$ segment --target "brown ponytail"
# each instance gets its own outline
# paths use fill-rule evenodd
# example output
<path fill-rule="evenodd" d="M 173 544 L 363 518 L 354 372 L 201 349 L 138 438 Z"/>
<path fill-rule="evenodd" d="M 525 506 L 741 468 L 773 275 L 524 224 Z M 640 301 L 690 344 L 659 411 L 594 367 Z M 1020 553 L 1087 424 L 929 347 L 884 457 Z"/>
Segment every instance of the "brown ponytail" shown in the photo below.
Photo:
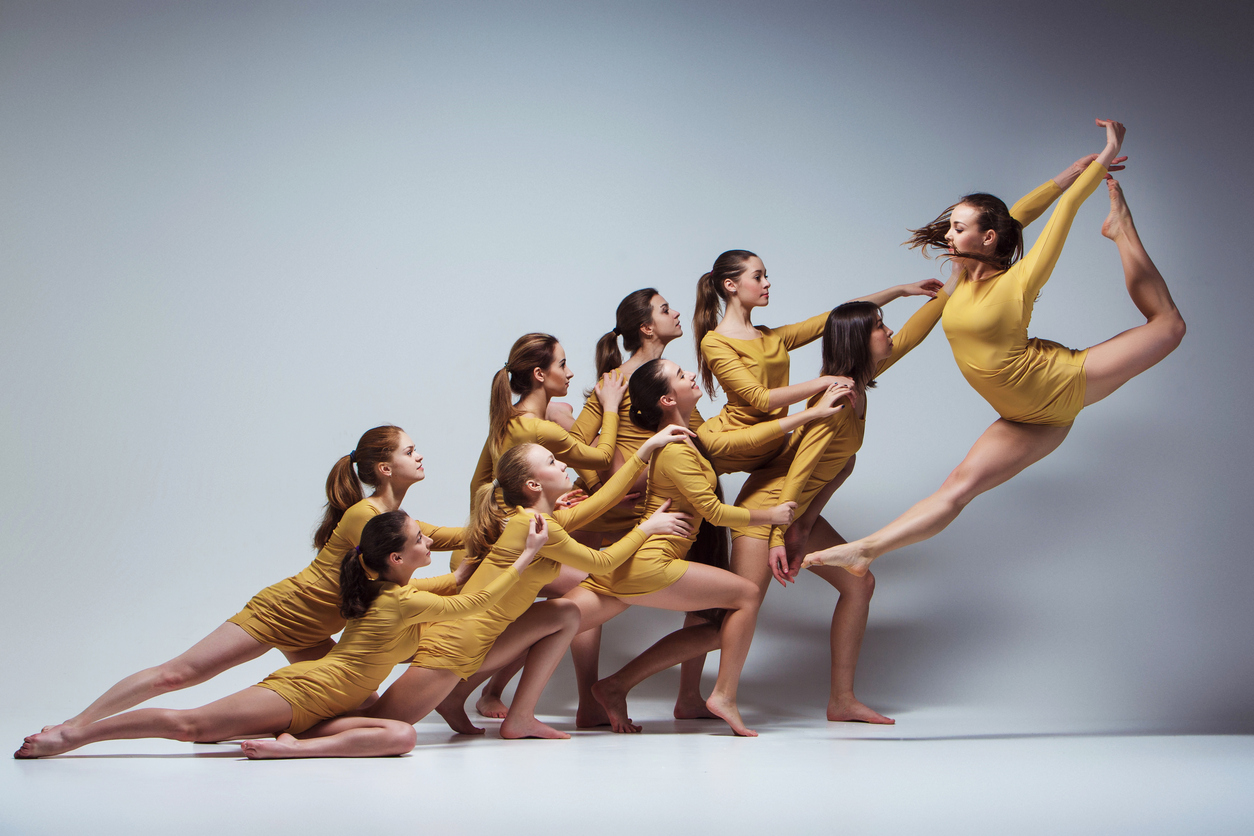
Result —
<path fill-rule="evenodd" d="M 390 425 L 384 425 L 367 431 L 359 440 L 353 452 L 337 460 L 326 480 L 325 488 L 327 499 L 324 515 L 314 535 L 314 547 L 320 550 L 326 545 L 346 510 L 363 499 L 361 482 L 377 488 L 376 465 L 390 461 L 392 454 L 400 447 L 401 428 Z"/>
<path fill-rule="evenodd" d="M 701 344 L 705 335 L 717 327 L 726 301 L 726 293 L 722 286 L 726 279 L 737 280 L 744 271 L 746 262 L 757 255 L 747 250 L 730 250 L 719 255 L 710 272 L 705 273 L 698 281 L 696 302 L 692 321 L 697 352 L 698 368 L 703 386 L 710 397 L 714 397 L 715 387 L 714 377 L 701 350 Z"/>
<path fill-rule="evenodd" d="M 652 298 L 660 294 L 653 288 L 644 288 L 628 294 L 617 306 L 615 328 L 601 337 L 596 346 L 595 364 L 598 379 L 608 372 L 621 366 L 623 359 L 619 352 L 617 342 L 621 336 L 623 347 L 631 354 L 642 348 L 643 340 L 639 329 L 653 322 Z"/>
<path fill-rule="evenodd" d="M 491 452 L 496 455 L 507 434 L 509 421 L 519 413 L 514 406 L 511 393 L 524 396 L 534 389 L 533 372 L 537 367 L 546 370 L 552 365 L 558 340 L 552 335 L 541 333 L 529 333 L 519 338 L 511 349 L 507 363 L 495 373 L 491 386 L 489 409 L 489 439 Z"/>
<path fill-rule="evenodd" d="M 993 230 L 997 235 L 996 249 L 992 256 L 964 252 L 946 253 L 947 257 L 961 257 L 979 261 L 1002 270 L 1007 269 L 1023 256 L 1023 225 L 1012 216 L 1005 203 L 995 196 L 985 193 L 974 193 L 965 196 L 958 202 L 949 207 L 933 221 L 922 228 L 911 230 L 911 237 L 902 243 L 912 249 L 922 249 L 925 256 L 930 257 L 928 249 L 947 251 L 950 246 L 945 237 L 949 230 L 952 211 L 959 206 L 966 205 L 977 211 L 977 225 L 981 231 Z"/>
<path fill-rule="evenodd" d="M 482 560 L 500 537 L 506 522 L 505 510 L 495 496 L 496 489 L 500 488 L 505 507 L 527 506 L 531 500 L 524 485 L 531 474 L 531 466 L 527 457 L 533 449 L 544 449 L 534 443 L 525 443 L 509 449 L 498 459 L 494 472 L 495 481 L 482 486 L 476 491 L 469 521 L 463 538 L 468 560 Z"/>
<path fill-rule="evenodd" d="M 410 517 L 402 509 L 383 513 L 371 518 L 363 528 L 360 546 L 348 551 L 342 559 L 340 567 L 340 613 L 345 618 L 359 618 L 364 615 L 377 597 L 381 589 L 380 582 L 388 568 L 388 559 L 391 554 L 400 552 L 405 548 L 407 539 L 405 528 Z M 368 578 L 363 563 L 376 575 L 375 581 Z"/>

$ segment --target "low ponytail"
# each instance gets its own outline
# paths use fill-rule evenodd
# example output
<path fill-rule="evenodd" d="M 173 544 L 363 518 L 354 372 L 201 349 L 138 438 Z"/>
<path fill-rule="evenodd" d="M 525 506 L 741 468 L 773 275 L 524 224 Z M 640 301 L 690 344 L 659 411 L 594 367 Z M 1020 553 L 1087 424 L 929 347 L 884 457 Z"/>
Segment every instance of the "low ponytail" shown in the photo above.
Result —
<path fill-rule="evenodd" d="M 375 469 L 376 464 L 388 462 L 400 445 L 401 428 L 390 425 L 384 425 L 367 431 L 359 440 L 355 449 L 349 454 L 339 458 L 328 475 L 325 486 L 327 501 L 323 517 L 315 533 L 313 543 L 317 550 L 324 548 L 347 509 L 363 499 L 362 483 L 377 487 L 378 478 Z"/>
<path fill-rule="evenodd" d="M 738 280 L 744 271 L 746 262 L 757 255 L 747 250 L 730 250 L 719 255 L 710 271 L 700 277 L 697 287 L 697 295 L 692 319 L 698 366 L 703 387 L 709 396 L 713 398 L 715 391 L 714 377 L 701 349 L 702 340 L 708 333 L 716 328 L 722 315 L 726 300 L 723 284 L 726 279 Z"/>
<path fill-rule="evenodd" d="M 534 443 L 525 443 L 509 449 L 498 459 L 494 473 L 494 481 L 482 486 L 476 491 L 468 524 L 465 531 L 464 544 L 468 559 L 477 561 L 485 557 L 499 538 L 506 523 L 506 511 L 496 496 L 496 490 L 500 489 L 505 507 L 528 506 L 532 499 L 527 493 L 525 483 L 531 476 L 531 466 L 527 458 L 533 449 L 544 449 Z"/>
<path fill-rule="evenodd" d="M 347 619 L 363 617 L 379 594 L 390 555 L 405 549 L 407 539 L 405 530 L 409 517 L 405 511 L 397 510 L 376 515 L 367 522 L 362 531 L 361 545 L 347 552 L 340 563 L 340 614 Z M 367 570 L 375 576 L 372 580 Z"/>
<path fill-rule="evenodd" d="M 558 340 L 550 334 L 530 333 L 519 338 L 511 348 L 508 361 L 495 374 L 492 380 L 489 407 L 489 448 L 495 457 L 507 435 L 509 422 L 519 411 L 514 407 L 511 392 L 521 397 L 531 392 L 534 386 L 532 374 L 537 367 L 546 370 L 552 365 Z"/>

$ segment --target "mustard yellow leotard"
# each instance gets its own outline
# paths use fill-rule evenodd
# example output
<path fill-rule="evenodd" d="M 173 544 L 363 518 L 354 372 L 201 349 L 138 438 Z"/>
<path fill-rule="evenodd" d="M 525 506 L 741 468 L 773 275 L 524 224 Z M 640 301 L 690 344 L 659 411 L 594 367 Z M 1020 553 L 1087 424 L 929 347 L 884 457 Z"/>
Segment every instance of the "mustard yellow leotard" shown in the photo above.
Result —
<path fill-rule="evenodd" d="M 589 446 L 554 422 L 537 418 L 529 414 L 514 416 L 508 423 L 506 436 L 496 453 L 492 452 L 490 439 L 485 443 L 475 469 L 471 485 L 471 502 L 479 487 L 492 481 L 494 468 L 499 456 L 509 449 L 524 443 L 536 443 L 547 449 L 568 466 L 596 470 L 608 468 L 612 461 L 620 425 L 618 413 L 602 415 L 600 436 L 595 446 Z"/>
<path fill-rule="evenodd" d="M 299 733 L 326 719 L 338 716 L 358 706 L 384 681 L 395 665 L 409 658 L 418 646 L 424 624 L 463 618 L 482 611 L 500 600 L 520 579 L 512 568 L 497 574 L 493 581 L 472 593 L 456 594 L 456 580 L 452 574 L 430 579 L 416 579 L 405 585 L 387 584 L 364 616 L 347 622 L 341 641 L 322 659 L 296 663 L 273 673 L 258 685 L 278 693 L 292 706 L 293 715 L 288 733 Z"/>
<path fill-rule="evenodd" d="M 1054 426 L 1069 426 L 1082 408 L 1086 385 L 1084 365 L 1087 350 L 1073 350 L 1051 341 L 1026 336 L 1035 299 L 1052 273 L 1079 205 L 1100 185 L 1107 169 L 1094 161 L 1064 193 L 1051 180 L 1035 190 L 1010 210 L 1025 226 L 1061 194 L 1058 205 L 1030 252 L 1004 272 L 978 282 L 963 276 L 944 311 L 942 322 L 956 361 L 965 379 L 1003 418 L 1018 422 Z"/>
<path fill-rule="evenodd" d="M 782 438 L 785 434 L 777 418 L 737 430 L 708 434 L 707 452 L 712 458 L 761 449 Z M 619 409 L 619 424 L 614 461 L 624 461 L 635 453 L 643 443 L 655 433 L 639 426 L 630 420 L 630 393 L 624 393 Z M 633 505 L 619 504 L 588 526 L 586 530 L 605 532 L 623 531 L 631 527 L 642 517 L 643 499 Z M 591 444 L 602 421 L 603 408 L 597 395 L 592 393 L 571 428 L 571 434 L 586 444 Z M 602 473 L 577 468 L 581 478 L 582 487 L 590 493 L 596 492 L 600 484 Z M 705 421 L 698 410 L 694 409 L 689 420 L 689 429 L 698 434 Z"/>
<path fill-rule="evenodd" d="M 749 521 L 749 510 L 720 503 L 714 490 L 718 477 L 709 462 L 689 443 L 673 443 L 656 452 L 650 466 L 649 485 L 644 514 L 651 514 L 667 499 L 672 500 L 671 511 L 691 514 L 695 523 L 699 517 L 719 526 L 746 526 Z M 656 535 L 649 538 L 630 559 L 610 572 L 595 573 L 581 585 L 601 595 L 624 598 L 648 594 L 670 586 L 686 573 L 689 563 L 684 559 L 696 537 L 696 525 L 692 536 Z"/>
<path fill-rule="evenodd" d="M 850 458 L 860 449 L 864 435 L 867 405 L 865 395 L 860 403 L 861 413 L 847 407 L 825 419 L 814 421 L 795 431 L 789 441 L 788 450 L 774 461 L 750 474 L 736 504 L 748 509 L 767 509 L 791 500 L 798 503 L 794 518 L 802 516 L 821 489 L 839 474 Z M 937 296 L 918 309 L 893 337 L 891 355 L 879 364 L 874 375 L 879 376 L 924 340 L 940 319 L 948 298 L 943 289 Z M 762 540 L 770 540 L 771 547 L 783 545 L 784 528 L 760 525 L 732 528 L 732 537 L 747 536 Z"/>
<path fill-rule="evenodd" d="M 339 613 L 340 599 L 339 576 L 340 564 L 345 554 L 358 545 L 365 522 L 381 512 L 367 499 L 363 499 L 347 509 L 328 540 L 310 565 L 299 573 L 266 588 L 255 595 L 240 612 L 228 619 L 258 641 L 288 652 L 316 646 L 344 628 L 346 622 Z M 422 532 L 433 539 L 433 550 L 449 550 L 462 547 L 463 529 L 442 527 L 419 521 Z"/>
<path fill-rule="evenodd" d="M 638 456 L 632 455 L 614 476 L 594 495 L 570 509 L 561 509 L 548 516 L 549 536 L 547 542 L 524 572 L 521 580 L 507 595 L 486 611 L 457 621 L 434 626 L 425 632 L 411 662 L 412 666 L 452 670 L 464 679 L 477 672 L 498 636 L 532 605 L 540 589 L 557 577 L 563 564 L 584 572 L 605 572 L 625 561 L 647 538 L 638 526 L 604 551 L 593 550 L 573 540 L 566 531 L 584 528 L 588 522 L 621 500 L 645 465 Z M 511 565 L 524 548 L 532 514 L 515 507 L 496 543 L 463 588 L 466 593 L 484 588 Z"/>
<path fill-rule="evenodd" d="M 719 450 L 718 434 L 781 418 L 787 415 L 788 407 L 769 410 L 769 391 L 789 385 L 789 350 L 808 344 L 821 336 L 828 315 L 826 311 L 802 322 L 773 329 L 763 326 L 756 327 L 762 336 L 753 340 L 732 339 L 710 330 L 701 341 L 701 353 L 727 397 L 727 404 L 718 415 L 706 421 L 698 434 L 718 472 L 752 471 L 771 460 L 782 451 L 785 441 L 782 431 L 759 447 L 731 454 Z"/>

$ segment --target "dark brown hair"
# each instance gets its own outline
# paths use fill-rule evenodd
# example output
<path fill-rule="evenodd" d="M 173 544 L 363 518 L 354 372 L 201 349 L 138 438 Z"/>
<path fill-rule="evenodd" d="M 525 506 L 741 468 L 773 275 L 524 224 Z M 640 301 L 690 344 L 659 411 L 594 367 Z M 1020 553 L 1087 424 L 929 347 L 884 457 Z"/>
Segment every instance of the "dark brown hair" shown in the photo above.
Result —
<path fill-rule="evenodd" d="M 361 483 L 377 488 L 378 478 L 375 468 L 377 464 L 389 462 L 393 454 L 400 446 L 401 428 L 390 425 L 384 425 L 369 430 L 358 440 L 355 451 L 338 459 L 327 477 L 325 488 L 327 499 L 324 515 L 314 535 L 314 547 L 320 550 L 326 545 L 346 510 L 364 498 Z"/>
<path fill-rule="evenodd" d="M 638 351 L 642 345 L 641 328 L 652 323 L 653 319 L 652 298 L 660 294 L 653 288 L 644 288 L 628 294 L 617 306 L 615 328 L 601 337 L 596 344 L 595 365 L 598 379 L 606 373 L 622 365 L 623 359 L 618 349 L 618 338 L 622 339 L 623 346 L 630 354 Z"/>
<path fill-rule="evenodd" d="M 992 256 L 962 252 L 956 252 L 946 256 L 968 258 L 1005 270 L 1023 256 L 1023 241 L 1022 224 L 1011 215 L 1005 203 L 995 196 L 985 193 L 974 193 L 965 196 L 958 202 L 949 207 L 933 221 L 922 228 L 911 230 L 911 236 L 904 244 L 913 249 L 920 248 L 928 258 L 928 248 L 946 251 L 950 245 L 944 238 L 950 227 L 950 218 L 954 209 L 962 205 L 968 205 L 977 212 L 976 222 L 980 231 L 993 230 L 997 235 L 996 247 Z"/>
<path fill-rule="evenodd" d="M 368 520 L 362 531 L 360 545 L 344 554 L 340 567 L 340 613 L 345 618 L 359 618 L 363 616 L 378 596 L 390 555 L 402 551 L 406 544 L 405 527 L 410 517 L 403 509 L 379 514 Z M 369 580 L 362 566 L 362 562 L 380 577 L 374 581 Z"/>
<path fill-rule="evenodd" d="M 872 333 L 882 319 L 882 310 L 870 301 L 853 301 L 838 306 L 829 313 L 824 328 L 822 346 L 822 375 L 839 375 L 851 377 L 859 385 L 866 388 L 875 388 L 876 364 L 871 355 L 869 341 Z"/>
<path fill-rule="evenodd" d="M 506 437 L 509 422 L 519 411 L 514 407 L 511 392 L 523 397 L 534 388 L 533 372 L 537 367 L 546 370 L 552 365 L 558 340 L 554 335 L 540 333 L 529 333 L 519 338 L 512 346 L 507 364 L 496 372 L 492 380 L 489 409 L 489 439 L 491 452 L 496 455 Z"/>
<path fill-rule="evenodd" d="M 728 279 L 738 279 L 744 271 L 747 260 L 757 256 L 748 250 L 730 250 L 718 255 L 710 272 L 705 273 L 698 281 L 696 302 L 692 321 L 697 352 L 698 368 L 704 388 L 710 397 L 714 396 L 714 378 L 701 350 L 701 344 L 705 335 L 716 328 L 726 300 L 726 294 L 722 284 Z"/>
<path fill-rule="evenodd" d="M 495 481 L 480 487 L 475 494 L 469 521 L 465 530 L 464 545 L 468 559 L 479 560 L 484 557 L 499 538 L 506 523 L 505 510 L 495 496 L 496 488 L 501 489 L 503 502 L 509 507 L 530 505 L 530 498 L 524 485 L 533 472 L 527 457 L 533 449 L 545 449 L 534 443 L 525 443 L 511 448 L 501 455 L 494 468 Z"/>

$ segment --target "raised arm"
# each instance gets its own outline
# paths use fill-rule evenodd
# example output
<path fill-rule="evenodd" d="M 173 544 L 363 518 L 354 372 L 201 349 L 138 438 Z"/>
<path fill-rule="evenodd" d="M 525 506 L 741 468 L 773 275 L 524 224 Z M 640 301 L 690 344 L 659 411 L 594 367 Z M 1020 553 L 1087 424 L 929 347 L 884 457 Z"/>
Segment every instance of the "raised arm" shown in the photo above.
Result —
<path fill-rule="evenodd" d="M 919 282 L 894 286 L 878 292 L 849 301 L 867 301 L 881 307 L 896 299 L 908 296 L 924 295 L 934 299 L 944 285 L 941 281 L 934 279 L 927 279 Z"/>
<path fill-rule="evenodd" d="M 931 300 L 917 310 L 892 337 L 892 354 L 878 365 L 876 375 L 881 374 L 921 343 L 930 333 L 940 319 L 949 296 L 943 289 Z"/>

